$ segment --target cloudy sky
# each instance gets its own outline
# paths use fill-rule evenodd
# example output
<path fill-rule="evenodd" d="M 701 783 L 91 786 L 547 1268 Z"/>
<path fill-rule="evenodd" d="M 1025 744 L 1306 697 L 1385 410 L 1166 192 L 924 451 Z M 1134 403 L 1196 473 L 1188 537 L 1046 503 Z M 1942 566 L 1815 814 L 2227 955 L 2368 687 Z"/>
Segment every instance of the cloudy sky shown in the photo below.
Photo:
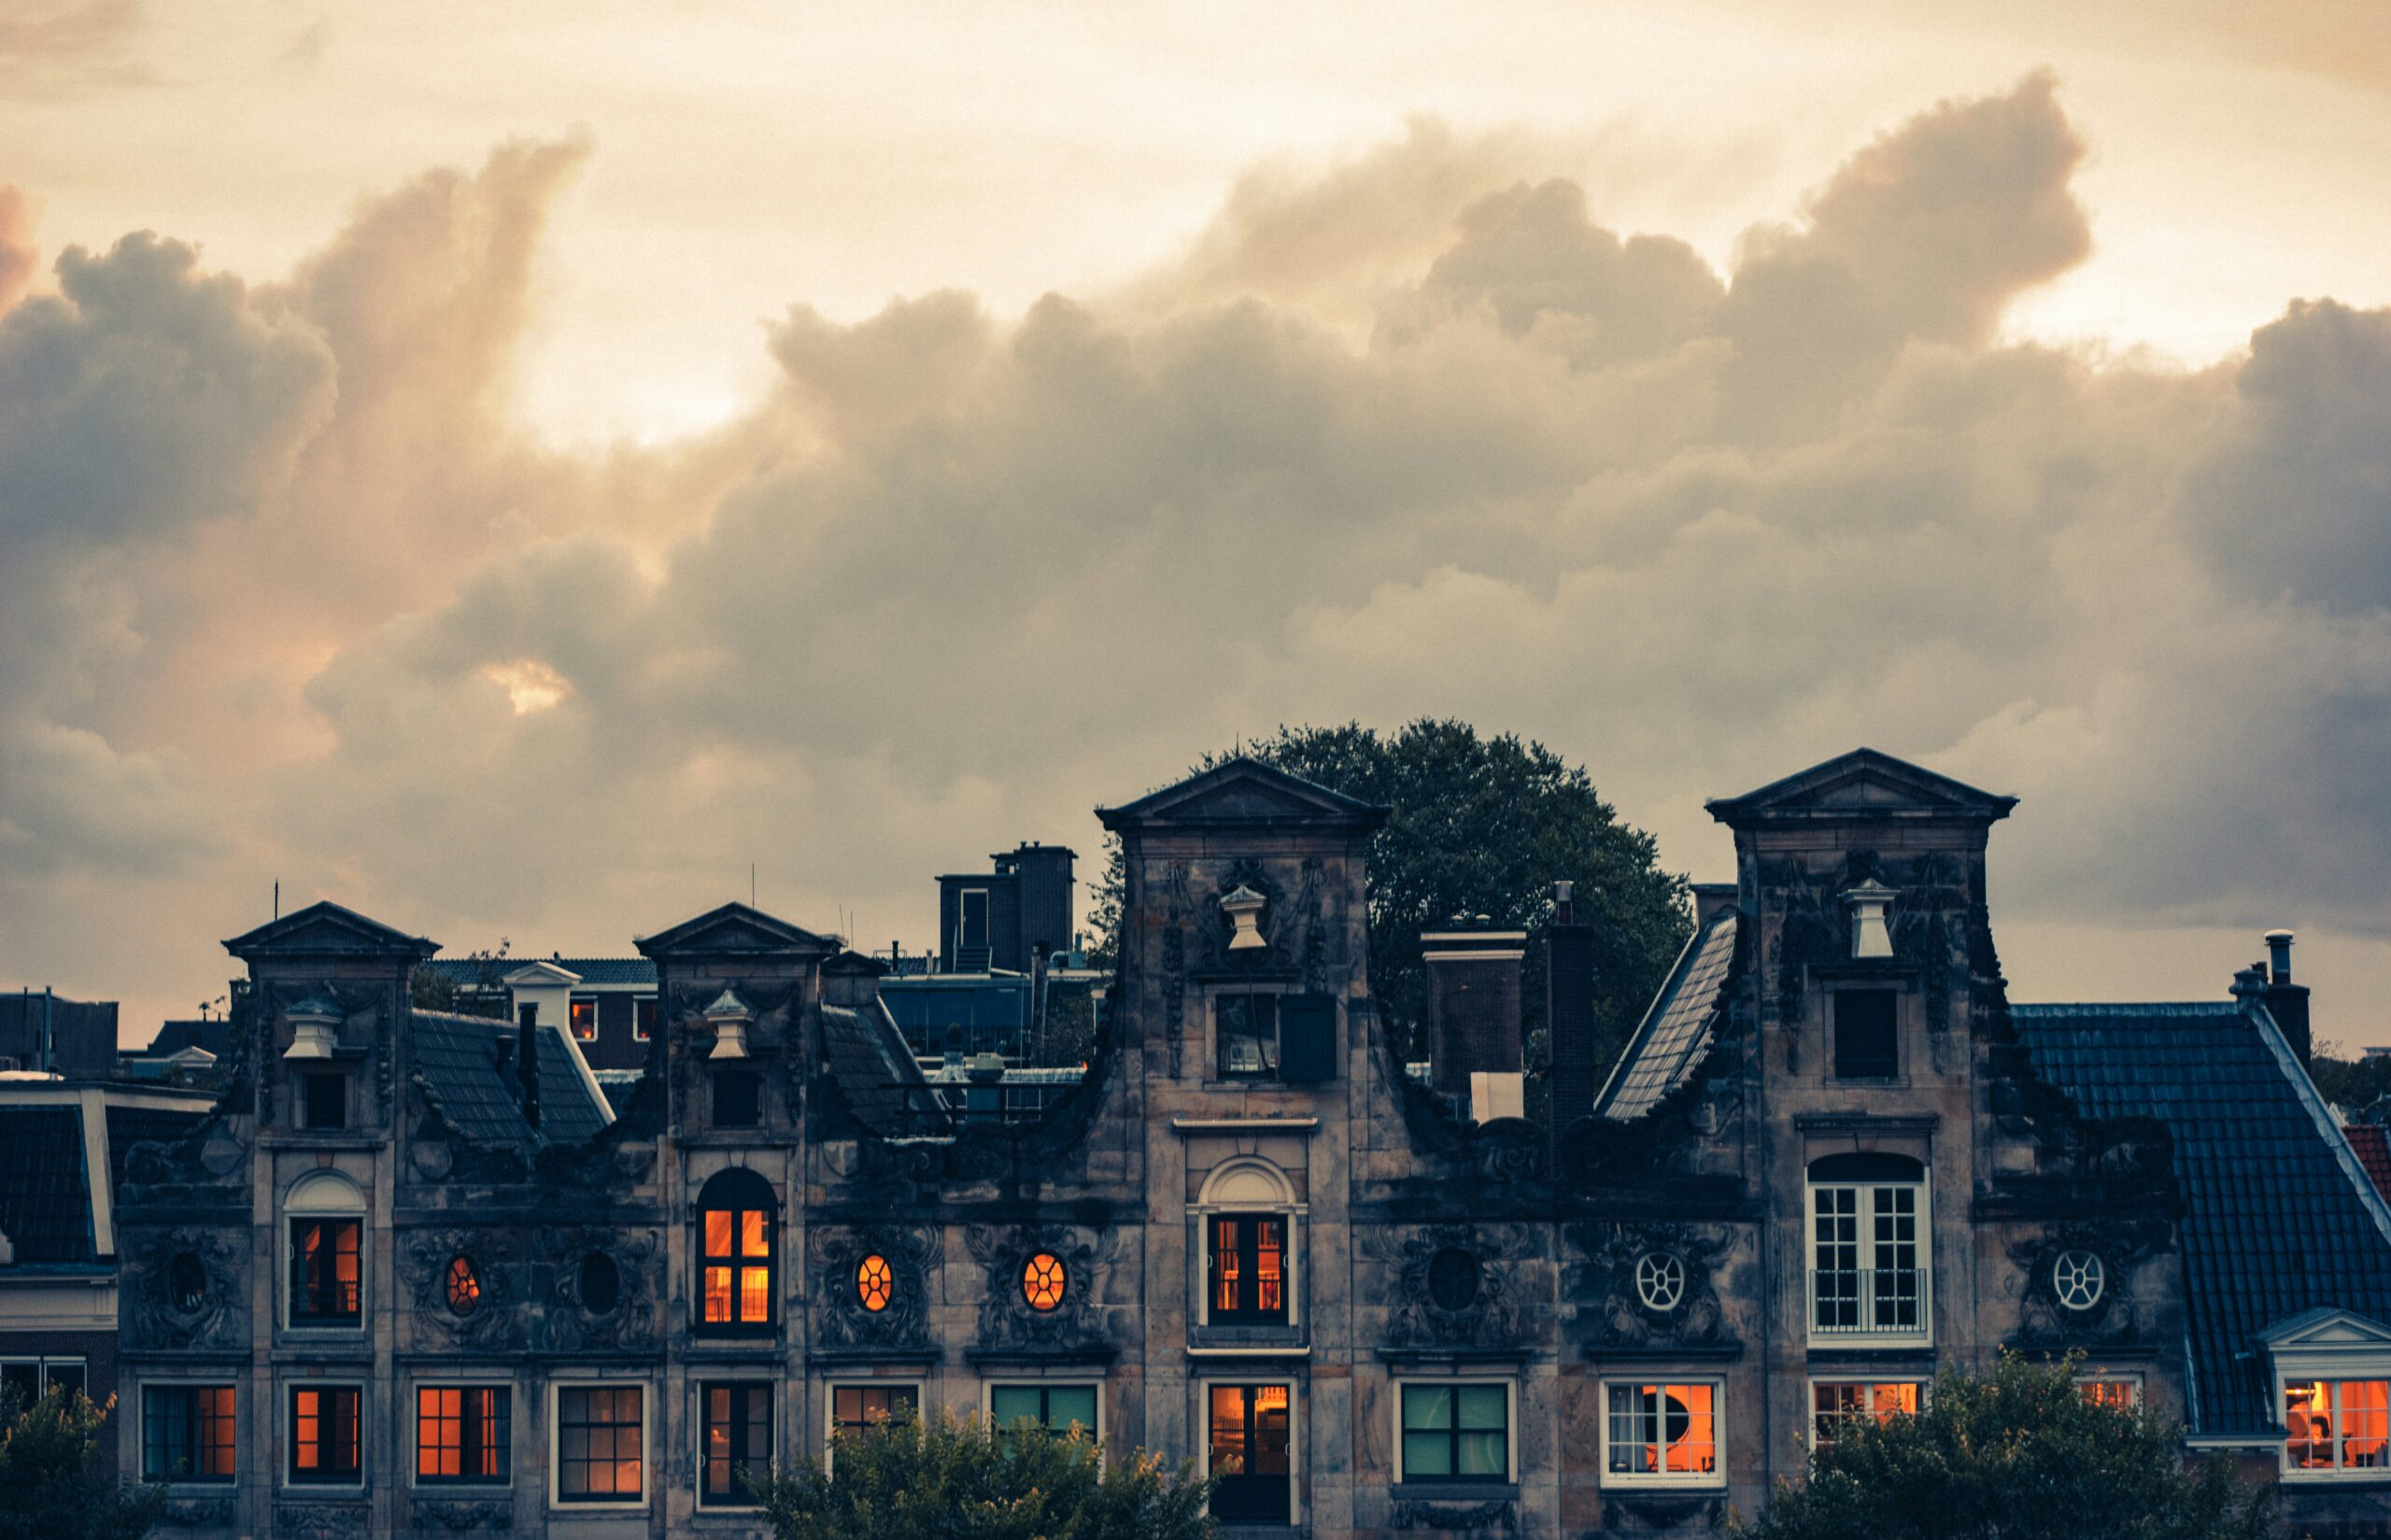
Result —
<path fill-rule="evenodd" d="M 2026 799 L 1995 838 L 1995 925 L 2019 997 L 2216 996 L 2269 925 L 2295 925 L 2323 1037 L 2390 1042 L 2391 911 L 2391 34 L 2370 1 L 1962 5 L 1872 3 L 1211 6 L 654 3 L 0 0 L 0 981 L 125 1001 L 128 1037 L 222 991 L 220 939 L 321 895 L 465 949 L 607 951 L 757 883 L 766 907 L 873 945 L 929 940 L 933 874 L 1029 837 L 1099 848 L 1090 805 L 1137 795 L 1208 750 L 1281 724 L 1450 714 L 1538 738 L 1576 760 L 1694 877 L 1729 875 L 1729 845 L 1700 806 L 1863 742 Z"/>

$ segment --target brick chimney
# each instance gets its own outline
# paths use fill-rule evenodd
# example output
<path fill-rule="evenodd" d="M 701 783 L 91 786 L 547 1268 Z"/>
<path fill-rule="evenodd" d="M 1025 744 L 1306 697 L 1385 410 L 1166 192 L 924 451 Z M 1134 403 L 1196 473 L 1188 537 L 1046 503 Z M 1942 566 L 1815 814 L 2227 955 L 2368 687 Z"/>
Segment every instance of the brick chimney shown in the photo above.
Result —
<path fill-rule="evenodd" d="M 537 1003 L 527 1003 L 518 1007 L 517 1079 L 521 1089 L 523 1115 L 528 1125 L 536 1133 L 540 1125 L 539 1068 Z"/>
<path fill-rule="evenodd" d="M 2274 929 L 2263 936 L 2270 952 L 2263 998 L 2269 1011 L 2304 1067 L 2311 1064 L 2313 1047 L 2308 986 L 2292 983 L 2290 954 L 2295 937 L 2289 929 Z"/>
<path fill-rule="evenodd" d="M 1590 1115 L 1598 1089 L 1596 1028 L 1592 995 L 1593 932 L 1591 925 L 1578 922 L 1574 911 L 1574 883 L 1564 881 L 1554 883 L 1553 907 L 1546 928 L 1547 947 L 1548 1027 L 1550 1052 L 1549 1127 L 1555 1158 L 1551 1169 L 1559 1171 L 1558 1152 L 1563 1132 L 1577 1119 Z"/>
<path fill-rule="evenodd" d="M 1690 884 L 1694 911 L 1694 928 L 1697 934 L 1706 926 L 1711 918 L 1721 911 L 1734 908 L 1739 900 L 1737 883 L 1699 883 Z"/>
<path fill-rule="evenodd" d="M 1487 915 L 1456 916 L 1447 928 L 1423 932 L 1422 940 L 1427 976 L 1427 1014 L 1432 1089 L 1458 1103 L 1465 1100 L 1471 1117 L 1479 1123 L 1523 1115 L 1523 1062 L 1521 1034 L 1521 983 L 1526 932 L 1496 927 Z"/>

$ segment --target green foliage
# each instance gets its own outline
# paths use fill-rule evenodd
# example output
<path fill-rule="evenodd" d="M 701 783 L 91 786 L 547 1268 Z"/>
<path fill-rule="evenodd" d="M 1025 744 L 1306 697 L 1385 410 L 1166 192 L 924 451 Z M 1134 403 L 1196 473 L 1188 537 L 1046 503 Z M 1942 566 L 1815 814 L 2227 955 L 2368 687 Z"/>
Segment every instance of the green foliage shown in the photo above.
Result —
<path fill-rule="evenodd" d="M 55 1391 L 21 1407 L 14 1392 L 0 1392 L 0 1540 L 139 1540 L 149 1533 L 164 1500 L 162 1488 L 125 1485 L 96 1458 L 97 1433 L 115 1403 L 100 1407 L 79 1392 Z"/>
<path fill-rule="evenodd" d="M 2081 1355 L 2043 1366 L 2005 1353 L 1988 1375 L 1943 1374 L 1919 1416 L 1848 1423 L 1829 1448 L 1815 1455 L 1806 1482 L 1781 1486 L 1758 1523 L 1738 1533 L 1756 1540 L 2262 1540 L 2273 1532 L 2272 1490 L 2244 1488 L 2222 1456 L 2186 1466 L 2180 1427 L 2145 1410 L 2090 1405 L 2073 1381 Z"/>
<path fill-rule="evenodd" d="M 2339 1043 L 2324 1043 L 2317 1048 L 2311 1062 L 2312 1077 L 2321 1095 L 2347 1111 L 2362 1111 L 2391 1096 L 2391 1055 L 2345 1059 L 2338 1056 Z"/>
<path fill-rule="evenodd" d="M 1609 1057 L 1624 1043 L 1691 930 L 1685 880 L 1660 868 L 1652 837 L 1619 820 L 1586 773 L 1538 743 L 1507 734 L 1484 739 L 1466 722 L 1421 718 L 1389 736 L 1361 726 L 1287 728 L 1237 751 L 1331 788 L 1393 809 L 1369 853 L 1372 984 L 1400 1044 L 1416 1057 L 1427 997 L 1421 935 L 1462 915 L 1484 914 L 1500 926 L 1540 927 L 1554 880 L 1574 881 L 1578 917 L 1593 925 L 1596 1019 Z M 1530 945 L 1521 1000 L 1535 1111 L 1546 1063 L 1544 948 Z M 1089 916 L 1108 958 L 1119 923 L 1122 871 L 1116 845 Z M 1209 755 L 1198 770 L 1233 756 Z"/>
<path fill-rule="evenodd" d="M 502 938 L 495 950 L 484 949 L 469 954 L 467 960 L 474 966 L 472 988 L 461 987 L 453 977 L 423 968 L 415 968 L 409 979 L 410 1005 L 417 1010 L 504 1019 L 507 1015 L 507 996 L 502 981 L 509 970 L 511 940 Z"/>
<path fill-rule="evenodd" d="M 1204 1509 L 1210 1487 L 1183 1466 L 1174 1476 L 1142 1450 L 1119 1462 L 1107 1462 L 1097 1443 L 1079 1433 L 1053 1437 L 1026 1421 L 1002 1430 L 943 1416 L 927 1425 L 906 1419 L 834 1439 L 830 1460 L 805 1462 L 750 1483 L 777 1540 L 1207 1540 L 1212 1528 Z"/>

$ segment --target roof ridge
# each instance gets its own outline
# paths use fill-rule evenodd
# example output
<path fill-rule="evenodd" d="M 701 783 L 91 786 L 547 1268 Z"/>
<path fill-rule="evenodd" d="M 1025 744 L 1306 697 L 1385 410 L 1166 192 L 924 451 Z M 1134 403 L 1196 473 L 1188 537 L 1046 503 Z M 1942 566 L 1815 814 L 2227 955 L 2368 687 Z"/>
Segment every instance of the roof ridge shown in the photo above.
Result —
<path fill-rule="evenodd" d="M 2008 1008 L 2012 1014 L 2055 1015 L 2064 1013 L 2109 1015 L 2170 1013 L 2226 1017 L 2241 1013 L 2237 1001 L 2186 1000 L 2149 1002 L 2119 1001 L 2077 1001 L 2012 1002 Z"/>

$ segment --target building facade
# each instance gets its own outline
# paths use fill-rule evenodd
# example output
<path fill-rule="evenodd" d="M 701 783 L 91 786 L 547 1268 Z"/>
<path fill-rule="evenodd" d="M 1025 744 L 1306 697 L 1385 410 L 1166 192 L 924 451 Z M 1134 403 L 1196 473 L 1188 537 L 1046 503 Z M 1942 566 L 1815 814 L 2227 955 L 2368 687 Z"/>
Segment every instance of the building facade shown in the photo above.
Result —
<path fill-rule="evenodd" d="M 1231 1532 L 1590 1535 L 1712 1534 L 1851 1418 L 1914 1408 L 1939 1366 L 1983 1363 L 1998 1348 L 2087 1350 L 2087 1394 L 2148 1402 L 2284 1482 L 2304 1529 L 2358 1535 L 2391 1513 L 2383 1406 L 2391 1363 L 2391 1216 L 2305 1080 L 2305 997 L 2275 966 L 2213 1007 L 2011 1007 L 1992 941 L 1984 873 L 1989 832 L 2013 803 L 1862 750 L 1713 809 L 1734 834 L 1737 883 L 1704 891 L 1694 936 L 1607 1082 L 1591 1081 L 1586 933 L 1563 899 L 1535 943 L 1553 948 L 1556 1129 L 1516 1118 L 1518 934 L 1440 932 L 1436 1055 L 1422 1084 L 1391 1050 L 1369 987 L 1365 854 L 1384 812 L 1244 760 L 1099 814 L 1123 841 L 1125 911 L 1108 1027 L 1087 1074 L 1032 1120 L 957 1120 L 943 1108 L 878 999 L 881 966 L 827 937 L 734 903 L 644 939 L 658 1004 L 642 1076 L 610 1107 L 567 1033 L 412 1010 L 408 979 L 432 943 L 324 904 L 227 943 L 250 971 L 224 1101 L 203 1128 L 135 1152 L 119 1197 L 128 1473 L 172 1479 L 171 1519 L 192 1534 L 306 1536 L 501 1532 L 597 1537 L 754 1533 L 738 1470 L 822 1451 L 832 1434 L 906 1409 L 1082 1427 L 1223 1475 L 1213 1512 Z M 2238 1151 L 2220 1108 L 2271 1141 Z"/>

